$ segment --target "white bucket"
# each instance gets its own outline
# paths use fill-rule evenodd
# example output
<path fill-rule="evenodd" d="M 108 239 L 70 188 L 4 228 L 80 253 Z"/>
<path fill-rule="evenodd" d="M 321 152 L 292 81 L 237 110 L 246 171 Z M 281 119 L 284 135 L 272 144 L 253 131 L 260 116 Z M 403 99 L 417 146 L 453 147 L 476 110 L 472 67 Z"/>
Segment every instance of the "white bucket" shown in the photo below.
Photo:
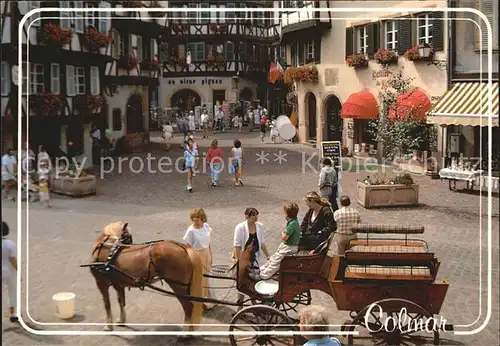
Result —
<path fill-rule="evenodd" d="M 52 299 L 55 303 L 56 311 L 55 315 L 61 319 L 69 319 L 75 316 L 75 305 L 74 301 L 76 296 L 74 293 L 68 292 L 61 292 L 53 295 Z"/>

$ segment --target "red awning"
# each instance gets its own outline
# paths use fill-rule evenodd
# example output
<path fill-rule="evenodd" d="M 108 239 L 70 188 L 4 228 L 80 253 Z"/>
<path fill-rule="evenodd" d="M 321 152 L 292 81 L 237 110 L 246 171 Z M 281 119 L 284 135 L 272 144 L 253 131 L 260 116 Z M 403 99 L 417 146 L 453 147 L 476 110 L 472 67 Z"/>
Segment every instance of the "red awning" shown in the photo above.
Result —
<path fill-rule="evenodd" d="M 366 119 L 378 119 L 379 113 L 377 101 L 371 92 L 365 90 L 357 93 L 351 94 L 344 104 L 342 105 L 341 118 Z"/>
<path fill-rule="evenodd" d="M 388 115 L 390 120 L 401 119 L 407 118 L 409 115 L 419 121 L 425 121 L 427 113 L 429 112 L 432 107 L 431 101 L 427 95 L 424 92 L 417 88 L 416 88 L 411 91 L 404 94 L 398 96 L 396 100 L 391 107 Z"/>

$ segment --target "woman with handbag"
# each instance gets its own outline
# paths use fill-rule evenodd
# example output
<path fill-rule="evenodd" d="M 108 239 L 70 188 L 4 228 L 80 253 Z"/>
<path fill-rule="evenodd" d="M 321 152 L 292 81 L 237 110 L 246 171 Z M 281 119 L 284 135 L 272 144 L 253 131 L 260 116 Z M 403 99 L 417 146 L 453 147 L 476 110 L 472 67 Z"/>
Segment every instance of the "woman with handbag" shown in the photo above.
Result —
<path fill-rule="evenodd" d="M 321 197 L 316 191 L 311 191 L 306 194 L 304 200 L 309 208 L 301 223 L 301 237 L 299 245 L 299 252 L 304 250 L 308 251 L 313 250 L 326 240 L 327 240 L 331 233 L 336 230 L 336 225 L 330 203 L 328 199 Z"/>

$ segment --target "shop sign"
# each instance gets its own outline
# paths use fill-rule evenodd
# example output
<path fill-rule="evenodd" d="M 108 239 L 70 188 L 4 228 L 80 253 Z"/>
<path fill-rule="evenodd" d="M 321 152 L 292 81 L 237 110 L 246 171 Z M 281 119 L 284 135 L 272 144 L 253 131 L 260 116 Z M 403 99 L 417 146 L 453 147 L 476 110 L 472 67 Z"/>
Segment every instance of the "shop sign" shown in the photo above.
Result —
<path fill-rule="evenodd" d="M 372 71 L 372 80 L 375 84 L 375 86 L 382 88 L 383 88 L 387 85 L 389 76 L 390 76 L 391 72 L 385 69 L 381 69 L 377 71 Z"/>
<path fill-rule="evenodd" d="M 202 86 L 207 85 L 219 85 L 223 84 L 223 80 L 222 79 L 202 78 L 184 78 L 180 79 L 167 79 L 166 83 L 169 85 L 200 85 Z"/>

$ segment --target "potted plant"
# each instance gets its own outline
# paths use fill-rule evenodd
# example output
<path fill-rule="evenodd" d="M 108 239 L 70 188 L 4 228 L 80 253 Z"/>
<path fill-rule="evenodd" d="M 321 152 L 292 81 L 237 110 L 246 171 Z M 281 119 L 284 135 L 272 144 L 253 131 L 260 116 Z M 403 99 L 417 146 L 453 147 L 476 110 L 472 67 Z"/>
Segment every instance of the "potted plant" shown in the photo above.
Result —
<path fill-rule="evenodd" d="M 66 44 L 70 44 L 72 39 L 73 31 L 72 29 L 63 29 L 58 25 L 50 23 L 44 25 L 41 33 L 41 40 L 46 44 L 56 48 L 60 48 L 61 46 Z"/>
<path fill-rule="evenodd" d="M 382 65 L 386 65 L 399 62 L 398 61 L 398 57 L 397 53 L 391 50 L 383 49 L 378 49 L 374 56 L 374 58 L 378 63 Z"/>
<path fill-rule="evenodd" d="M 399 174 L 389 179 L 386 174 L 377 173 L 377 175 L 371 178 L 370 176 L 361 181 L 357 181 L 357 197 L 358 203 L 367 208 L 398 206 L 410 206 L 418 204 L 419 196 L 419 185 L 415 183 L 411 175 L 407 173 Z"/>
<path fill-rule="evenodd" d="M 405 51 L 404 56 L 408 61 L 416 61 L 421 59 L 421 57 L 419 52 L 419 48 L 420 47 L 416 46 Z"/>
<path fill-rule="evenodd" d="M 359 68 L 363 68 L 368 67 L 368 60 L 364 54 L 360 53 L 354 53 L 346 58 L 346 63 L 347 63 L 349 67 Z"/>
<path fill-rule="evenodd" d="M 40 93 L 36 95 L 31 95 L 29 99 L 30 101 L 30 107 L 37 113 L 44 115 L 53 115 L 61 110 L 63 103 L 62 98 L 58 95 L 50 93 Z"/>
<path fill-rule="evenodd" d="M 86 32 L 84 35 L 85 40 L 84 41 L 88 49 L 93 52 L 97 51 L 101 48 L 106 48 L 112 40 L 111 36 L 100 32 L 92 27 L 88 27 Z"/>
<path fill-rule="evenodd" d="M 139 62 L 137 58 L 135 56 L 131 55 L 126 55 L 128 56 L 121 56 L 118 61 L 118 66 L 121 68 L 128 69 L 126 70 L 131 70 L 137 66 Z"/>
<path fill-rule="evenodd" d="M 78 167 L 72 163 L 65 171 L 59 172 L 51 178 L 51 191 L 52 191 L 58 194 L 77 197 L 92 195 L 96 193 L 96 179 L 95 175 L 90 174 L 86 169 L 82 169 L 80 164 Z"/>
<path fill-rule="evenodd" d="M 432 59 L 433 55 L 432 47 L 427 44 L 423 44 L 425 45 L 418 45 L 413 47 L 409 49 L 404 53 L 404 57 L 408 60 L 413 62 L 421 60 L 427 61 Z"/>

